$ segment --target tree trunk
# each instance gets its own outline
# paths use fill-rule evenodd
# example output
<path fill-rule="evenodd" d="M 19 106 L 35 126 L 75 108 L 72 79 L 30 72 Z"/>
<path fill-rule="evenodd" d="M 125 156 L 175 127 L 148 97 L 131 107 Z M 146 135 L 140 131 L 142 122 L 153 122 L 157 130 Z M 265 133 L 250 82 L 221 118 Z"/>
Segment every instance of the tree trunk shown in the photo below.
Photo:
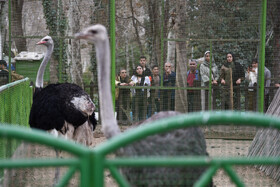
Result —
<path fill-rule="evenodd" d="M 187 51 L 186 42 L 177 42 L 176 45 L 176 53 L 177 57 L 176 66 L 176 86 L 179 87 L 187 87 Z M 176 3 L 177 18 L 175 22 L 175 26 L 174 30 L 176 38 L 185 38 L 186 25 L 187 15 L 186 16 L 187 8 L 187 2 L 184 0 L 178 0 L 177 5 Z M 175 111 L 179 111 L 184 113 L 188 111 L 187 96 L 187 90 L 176 90 L 175 97 Z"/>
<path fill-rule="evenodd" d="M 132 23 L 135 30 L 136 40 L 138 44 L 140 51 L 141 55 L 143 55 L 143 49 L 140 39 L 139 31 L 138 30 L 138 26 L 136 22 L 136 19 L 134 13 L 134 9 L 132 0 L 129 1 L 130 5 L 131 12 L 132 18 Z"/>
<path fill-rule="evenodd" d="M 70 66 L 71 81 L 74 83 L 79 85 L 83 87 L 83 79 L 82 75 L 83 73 L 82 68 L 80 46 L 80 42 L 75 42 L 74 40 L 70 39 L 69 39 L 71 45 L 68 45 L 67 54 L 68 63 Z M 68 19 L 68 21 L 67 34 L 71 36 L 80 31 L 80 25 L 81 13 L 79 9 L 80 5 L 81 4 L 77 1 L 70 1 L 68 5 L 69 9 L 66 14 Z"/>
<path fill-rule="evenodd" d="M 161 56 L 163 53 L 163 65 L 166 60 L 166 56 L 167 46 L 166 42 L 163 43 L 163 50 L 162 52 L 161 43 L 161 37 L 166 38 L 167 38 L 167 32 L 169 16 L 169 0 L 165 1 L 163 9 L 164 13 L 164 17 L 162 21 L 161 18 L 162 20 L 161 14 L 163 14 L 162 10 L 162 6 L 160 1 L 146 0 L 146 5 L 148 8 L 148 13 L 150 22 L 147 28 L 147 38 L 151 38 L 151 50 L 148 50 L 150 58 L 151 66 L 156 64 L 157 65 L 161 66 Z M 162 28 L 163 26 L 163 30 L 162 32 Z"/>
<path fill-rule="evenodd" d="M 7 3 L 6 3 L 2 1 L 1 3 L 0 1 L 0 25 L 4 25 L 6 21 L 7 11 L 8 11 L 7 6 L 8 8 Z M 3 50 L 5 40 L 5 36 L 6 28 L 4 27 L 0 27 L 0 57 L 1 61 L 3 58 L 3 54 L 4 48 Z"/>
<path fill-rule="evenodd" d="M 24 0 L 11 0 L 11 32 L 13 37 L 18 36 L 22 37 L 23 36 L 22 21 L 22 9 Z M 24 38 L 14 38 L 14 39 L 18 52 L 25 51 L 27 50 L 26 43 L 26 39 Z"/>
<path fill-rule="evenodd" d="M 280 9 L 280 1 L 268 1 L 268 18 L 272 21 L 273 27 L 274 38 L 273 45 L 273 64 L 272 75 L 274 75 L 276 80 L 279 80 L 280 78 L 280 19 L 279 15 Z"/>
<path fill-rule="evenodd" d="M 59 79 L 58 77 L 58 73 L 59 59 L 55 57 L 57 56 L 55 55 L 54 55 L 56 51 L 54 48 L 54 52 L 51 59 L 50 64 L 50 83 L 58 83 Z M 53 0 L 52 8 L 56 13 L 58 9 L 58 0 Z M 57 31 L 55 30 L 51 31 L 50 29 L 50 34 L 52 34 L 57 35 Z M 55 42 L 58 41 L 56 38 L 53 38 L 55 43 L 56 43 L 57 46 L 59 43 Z M 57 22 L 57 16 L 55 21 Z M 55 48 L 57 48 L 56 47 L 55 45 Z"/>

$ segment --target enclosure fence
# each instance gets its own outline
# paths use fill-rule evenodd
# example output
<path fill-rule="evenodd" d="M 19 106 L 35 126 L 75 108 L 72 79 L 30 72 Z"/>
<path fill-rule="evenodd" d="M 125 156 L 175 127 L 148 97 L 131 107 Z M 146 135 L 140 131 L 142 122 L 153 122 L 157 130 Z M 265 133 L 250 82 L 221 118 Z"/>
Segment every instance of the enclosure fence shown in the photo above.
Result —
<path fill-rule="evenodd" d="M 166 157 L 162 156 L 156 157 L 114 157 L 107 157 L 117 150 L 132 143 L 143 139 L 147 136 L 170 131 L 175 129 L 191 127 L 227 124 L 255 126 L 265 128 L 271 128 L 280 129 L 280 122 L 279 118 L 272 117 L 257 113 L 239 112 L 206 112 L 204 113 L 194 113 L 190 115 L 181 115 L 162 120 L 160 120 L 125 133 L 108 141 L 102 145 L 97 146 L 93 150 L 59 138 L 55 138 L 48 134 L 35 130 L 25 129 L 21 127 L 9 126 L 1 123 L 0 130 L 0 135 L 2 139 L 8 138 L 9 139 L 13 138 L 30 142 L 42 144 L 47 146 L 73 154 L 75 158 L 69 158 L 43 159 L 45 158 L 20 160 L 14 159 L 0 159 L 0 169 L 13 169 L 41 167 L 62 166 L 67 166 L 68 170 L 55 186 L 66 186 L 76 170 L 80 173 L 79 185 L 82 187 L 91 186 L 99 187 L 104 186 L 104 173 L 107 168 L 120 186 L 130 186 L 129 184 L 119 171 L 119 168 L 124 167 L 140 168 L 155 167 L 209 167 L 194 185 L 195 187 L 206 186 L 219 168 L 223 169 L 238 187 L 246 185 L 241 178 L 233 168 L 233 166 L 258 165 L 279 165 L 280 161 L 279 157 L 242 157 L 224 158 L 206 157 L 178 156 Z M 148 184 L 155 181 L 151 179 L 143 179 L 144 183 Z"/>
<path fill-rule="evenodd" d="M 178 0 L 174 2 L 161 0 L 153 1 L 98 1 L 51 1 L 47 0 L 28 2 L 28 6 L 17 7 L 9 1 L 9 12 L 10 16 L 9 29 L 9 42 L 5 42 L 6 54 L 15 59 L 14 64 L 18 73 L 30 78 L 34 83 L 36 74 L 40 61 L 30 62 L 19 57 L 19 53 L 24 51 L 44 53 L 45 49 L 34 45 L 47 34 L 53 37 L 55 45 L 53 57 L 46 70 L 44 79 L 46 84 L 55 82 L 74 82 L 87 90 L 92 81 L 97 86 L 97 73 L 96 60 L 92 46 L 83 41 L 79 42 L 75 41 L 73 37 L 74 33 L 89 25 L 99 23 L 106 26 L 111 39 L 112 83 L 112 92 L 122 87 L 113 83 L 120 75 L 120 69 L 124 68 L 127 72 L 127 77 L 131 78 L 135 73 L 135 68 L 140 62 L 140 57 L 145 55 L 147 68 L 152 71 L 154 65 L 158 65 L 158 73 L 161 78 L 159 82 L 153 80 L 154 75 L 148 75 L 151 81 L 143 90 L 147 90 L 147 99 L 142 97 L 145 93 L 141 93 L 136 96 L 129 92 L 133 87 L 127 88 L 128 92 L 116 100 L 116 109 L 121 123 L 128 124 L 146 118 L 159 111 L 168 110 L 174 110 L 184 112 L 191 112 L 216 109 L 229 109 L 245 111 L 249 110 L 254 111 L 266 110 L 273 96 L 273 88 L 269 89 L 269 93 L 263 91 L 267 87 L 274 87 L 279 78 L 275 67 L 278 61 L 278 56 L 273 52 L 278 50 L 272 42 L 277 35 L 276 30 L 272 31 L 271 18 L 269 13 L 266 21 L 266 6 L 272 7 L 276 1 L 247 1 L 243 0 L 235 1 L 220 0 L 210 1 L 185 1 Z M 263 63 L 271 71 L 271 77 L 262 82 L 264 75 L 259 77 L 257 88 L 247 96 L 249 83 L 245 76 L 255 57 L 259 60 L 259 72 L 263 72 Z M 232 53 L 234 61 L 243 67 L 236 72 L 240 75 L 242 93 L 235 89 L 231 90 L 230 85 L 236 86 L 234 82 L 229 79 L 222 83 L 222 69 L 229 64 L 226 57 L 228 52 Z M 216 65 L 219 77 L 216 85 L 208 84 L 202 80 L 203 74 L 200 67 L 205 61 L 204 55 L 205 51 L 210 51 L 210 67 Z M 198 63 L 196 69 L 200 72 L 196 85 L 188 81 L 189 61 L 193 59 Z M 177 79 L 169 85 L 165 67 L 165 62 L 170 62 L 172 71 Z M 26 30 L 21 32 L 16 29 L 17 17 L 22 17 L 21 23 Z M 98 90 L 90 93 L 98 109 Z M 228 107 L 231 101 L 240 101 L 236 107 Z M 210 83 L 214 74 L 209 69 L 207 73 Z M 153 94 L 156 86 L 161 91 L 161 95 Z M 29 10 L 33 10 L 32 15 L 39 18 L 30 20 Z M 38 25 L 37 30 L 30 27 L 30 22 L 34 25 Z M 228 76 L 229 70 L 235 67 L 225 68 Z M 42 22 L 46 23 L 45 27 L 40 27 Z M 254 105 L 248 104 L 247 97 Z M 271 82 L 269 86 L 265 85 L 267 81 Z M 172 90 L 169 95 L 166 90 Z M 250 105 L 250 109 L 246 106 Z"/>
<path fill-rule="evenodd" d="M 27 78 L 8 84 L 4 85 L 0 87 L 0 122 L 2 123 L 6 123 L 17 124 L 23 126 L 29 126 L 29 113 L 31 108 L 33 92 L 31 87 L 30 86 L 30 80 Z"/>

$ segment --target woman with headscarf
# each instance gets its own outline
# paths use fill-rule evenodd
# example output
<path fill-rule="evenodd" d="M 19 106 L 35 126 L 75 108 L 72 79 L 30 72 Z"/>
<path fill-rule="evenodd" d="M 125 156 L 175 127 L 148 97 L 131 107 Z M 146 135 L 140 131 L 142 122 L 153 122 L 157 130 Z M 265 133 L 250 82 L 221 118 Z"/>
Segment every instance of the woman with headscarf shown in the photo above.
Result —
<path fill-rule="evenodd" d="M 228 109 L 233 110 L 234 108 L 237 109 L 240 107 L 240 102 L 238 102 L 238 98 L 240 98 L 240 85 L 244 78 L 245 77 L 243 68 L 241 64 L 235 61 L 234 56 L 233 54 L 229 52 L 226 56 L 227 60 L 222 66 L 221 69 L 221 76 L 220 74 L 221 84 L 224 85 L 224 86 L 222 90 L 222 98 L 223 96 L 222 103 L 222 108 L 226 110 Z"/>
<path fill-rule="evenodd" d="M 217 66 L 214 62 L 213 57 L 212 58 L 212 62 L 210 63 L 210 51 L 206 51 L 204 54 L 204 61 L 200 66 L 201 84 L 202 87 L 206 87 L 209 86 L 209 81 L 211 80 L 211 84 L 216 85 L 218 84 L 219 75 Z M 202 102 L 201 100 L 202 106 L 202 110 L 208 110 L 208 90 L 202 90 L 201 92 L 201 96 Z M 210 77 L 210 66 L 211 64 L 211 79 Z"/>

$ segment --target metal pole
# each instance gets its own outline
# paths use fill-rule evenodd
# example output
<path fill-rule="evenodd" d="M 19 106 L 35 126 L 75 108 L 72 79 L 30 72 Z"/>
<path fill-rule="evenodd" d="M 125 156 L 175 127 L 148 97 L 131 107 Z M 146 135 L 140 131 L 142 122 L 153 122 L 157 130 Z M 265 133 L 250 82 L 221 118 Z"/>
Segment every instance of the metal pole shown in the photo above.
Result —
<path fill-rule="evenodd" d="M 110 0 L 110 34 L 110 39 L 111 57 L 111 84 L 112 96 L 114 107 L 115 109 L 115 0 Z"/>
<path fill-rule="evenodd" d="M 9 0 L 8 5 L 8 15 L 9 19 L 8 17 L 9 21 L 8 23 L 9 25 L 9 63 L 8 61 L 9 65 L 9 84 L 11 81 L 11 0 Z"/>
<path fill-rule="evenodd" d="M 266 0 L 262 0 L 262 7 L 261 26 L 261 39 L 260 49 L 261 53 L 259 59 L 260 57 L 260 62 L 258 66 L 258 83 L 259 87 L 258 92 L 258 111 L 262 113 L 263 113 L 264 109 L 264 76 L 265 58 L 265 47 L 266 29 L 266 16 L 267 6 L 267 2 Z"/>
<path fill-rule="evenodd" d="M 211 111 L 212 109 L 211 105 L 212 107 L 212 55 L 213 57 L 212 52 L 212 42 L 210 39 L 210 61 L 209 72 L 210 70 L 209 75 L 209 84 L 208 99 L 208 110 Z"/>
<path fill-rule="evenodd" d="M 161 52 L 160 67 L 160 74 L 161 78 L 160 82 L 160 86 L 163 87 L 164 71 L 163 72 L 164 67 L 164 63 L 166 62 L 163 61 L 164 59 L 163 53 L 164 49 L 164 40 L 163 36 L 164 28 L 164 0 L 162 0 L 161 3 L 161 12 L 162 10 L 161 19 L 161 33 L 160 31 L 161 38 L 160 42 L 161 48 Z"/>

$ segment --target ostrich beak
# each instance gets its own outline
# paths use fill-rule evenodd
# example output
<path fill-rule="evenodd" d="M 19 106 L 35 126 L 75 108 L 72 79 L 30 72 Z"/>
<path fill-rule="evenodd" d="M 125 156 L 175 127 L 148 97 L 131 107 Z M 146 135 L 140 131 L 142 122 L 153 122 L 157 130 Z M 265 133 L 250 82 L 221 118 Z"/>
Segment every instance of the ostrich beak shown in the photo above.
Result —
<path fill-rule="evenodd" d="M 40 45 L 46 43 L 46 41 L 41 41 L 37 43 L 36 44 L 36 45 Z"/>
<path fill-rule="evenodd" d="M 83 33 L 85 32 L 79 32 L 81 33 L 77 33 L 75 34 L 75 38 L 76 40 L 81 39 L 86 39 L 87 38 L 87 34 Z"/>

